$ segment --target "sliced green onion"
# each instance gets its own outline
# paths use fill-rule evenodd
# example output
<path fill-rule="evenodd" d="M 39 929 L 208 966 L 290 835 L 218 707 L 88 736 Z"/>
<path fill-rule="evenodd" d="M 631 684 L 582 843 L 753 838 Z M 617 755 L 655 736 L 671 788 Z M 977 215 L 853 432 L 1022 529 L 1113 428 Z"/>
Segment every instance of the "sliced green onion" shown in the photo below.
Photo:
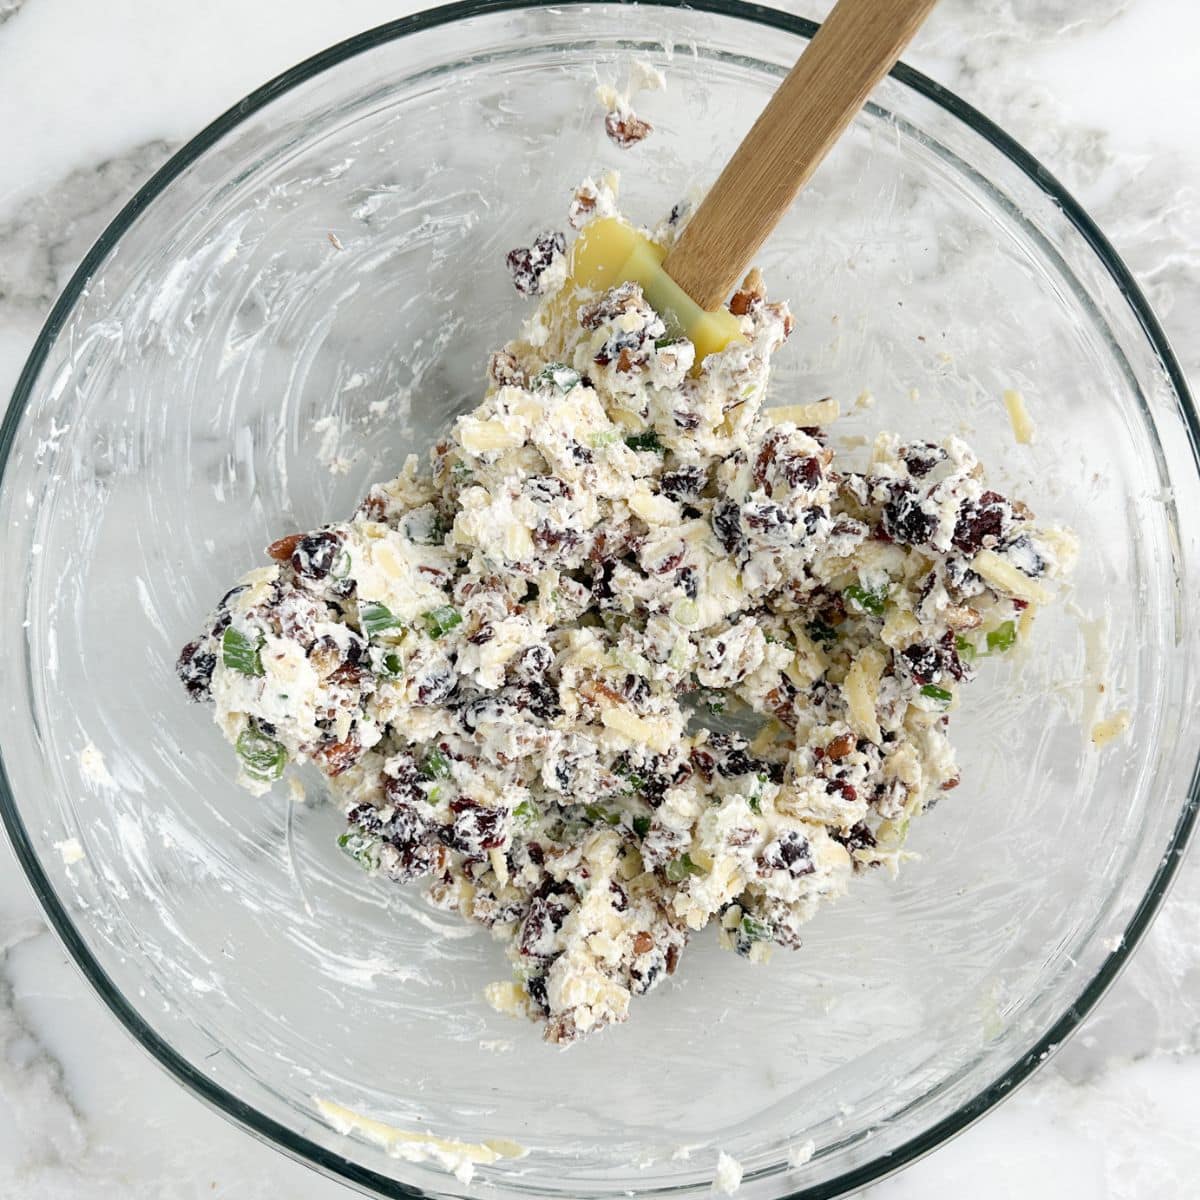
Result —
<path fill-rule="evenodd" d="M 350 553 L 347 549 L 342 549 L 335 560 L 331 568 L 329 573 L 332 578 L 340 580 L 348 577 L 351 571 L 352 561 Z"/>
<path fill-rule="evenodd" d="M 874 589 L 866 589 L 858 585 L 852 585 L 847 587 L 844 593 L 845 598 L 852 602 L 858 609 L 876 616 L 882 615 L 884 611 L 888 592 L 886 587 Z"/>
<path fill-rule="evenodd" d="M 462 616 L 456 609 L 449 605 L 443 605 L 422 614 L 421 618 L 430 637 L 438 639 L 462 623 Z"/>
<path fill-rule="evenodd" d="M 388 676 L 396 677 L 402 674 L 403 668 L 403 664 L 398 654 L 391 652 L 384 655 L 382 659 L 382 665 L 385 672 Z"/>
<path fill-rule="evenodd" d="M 570 392 L 580 381 L 580 376 L 577 371 L 563 363 L 550 363 L 534 379 L 535 384 L 545 384 L 554 386 L 564 393 Z"/>
<path fill-rule="evenodd" d="M 236 742 L 236 750 L 243 762 L 246 774 L 257 780 L 268 782 L 279 779 L 287 762 L 287 754 L 283 745 L 252 727 L 247 727 L 239 735 Z"/>
<path fill-rule="evenodd" d="M 650 817 L 646 816 L 634 816 L 632 822 L 633 828 L 638 837 L 644 840 L 648 834 L 650 830 L 652 822 Z"/>
<path fill-rule="evenodd" d="M 772 930 L 767 924 L 748 914 L 743 916 L 740 924 L 741 932 L 749 941 L 754 942 L 770 940 L 772 936 Z"/>
<path fill-rule="evenodd" d="M 619 433 L 615 430 L 607 430 L 590 434 L 588 438 L 589 445 L 594 449 L 599 449 L 611 444 L 619 440 Z"/>
<path fill-rule="evenodd" d="M 978 652 L 977 648 L 973 642 L 960 635 L 955 638 L 955 646 L 960 658 L 968 662 L 972 662 L 976 659 Z"/>
<path fill-rule="evenodd" d="M 690 855 L 685 852 L 681 857 L 668 863 L 666 867 L 666 876 L 670 882 L 679 883 L 690 875 L 703 875 L 704 871 L 691 860 Z"/>
<path fill-rule="evenodd" d="M 400 627 L 401 623 L 384 604 L 376 602 L 359 603 L 359 618 L 361 629 L 368 637 L 372 637 L 379 633 Z"/>
<path fill-rule="evenodd" d="M 260 677 L 265 674 L 261 658 L 260 651 L 265 639 L 260 636 L 255 642 L 238 630 L 230 626 L 225 629 L 222 640 L 222 652 L 223 662 L 226 667 L 251 677 Z"/>
<path fill-rule="evenodd" d="M 535 819 L 537 815 L 537 811 L 531 800 L 523 800 L 513 808 L 512 813 L 513 817 L 525 821 L 531 821 Z"/>
<path fill-rule="evenodd" d="M 838 635 L 835 629 L 823 621 L 815 620 L 807 625 L 806 630 L 810 638 L 817 643 L 828 643 L 836 640 Z"/>
<path fill-rule="evenodd" d="M 338 836 L 338 845 L 363 868 L 368 871 L 378 869 L 382 839 L 377 836 L 356 832 L 349 832 Z"/>
<path fill-rule="evenodd" d="M 428 754 L 421 765 L 421 774 L 428 779 L 448 778 L 451 773 L 451 764 L 449 759 L 443 752 L 435 749 Z"/>
<path fill-rule="evenodd" d="M 643 432 L 626 436 L 624 440 L 627 446 L 636 451 L 647 451 L 665 454 L 665 449 L 659 440 L 657 432 L 653 430 Z"/>
<path fill-rule="evenodd" d="M 643 776 L 635 772 L 629 767 L 619 763 L 612 768 L 614 774 L 623 779 L 626 783 L 622 793 L 627 796 L 639 793 L 644 787 L 646 782 Z"/>
<path fill-rule="evenodd" d="M 604 823 L 614 826 L 620 823 L 620 816 L 593 804 L 587 804 L 584 810 L 588 819 L 594 823 Z"/>
<path fill-rule="evenodd" d="M 700 616 L 700 609 L 696 602 L 689 599 L 682 599 L 675 602 L 672 606 L 670 614 L 672 618 L 677 624 L 687 627 L 695 626 L 699 622 Z"/>
<path fill-rule="evenodd" d="M 939 686 L 932 684 L 928 684 L 921 687 L 921 694 L 925 696 L 941 702 L 947 703 L 951 701 L 953 697 L 951 692 Z"/>
<path fill-rule="evenodd" d="M 760 815 L 762 811 L 761 804 L 761 796 L 756 792 L 747 798 L 748 805 L 755 814 Z"/>
<path fill-rule="evenodd" d="M 987 644 L 989 653 L 994 652 L 1004 652 L 1011 648 L 1016 642 L 1016 630 L 1015 623 L 1010 620 L 1003 623 L 996 629 L 987 633 Z"/>

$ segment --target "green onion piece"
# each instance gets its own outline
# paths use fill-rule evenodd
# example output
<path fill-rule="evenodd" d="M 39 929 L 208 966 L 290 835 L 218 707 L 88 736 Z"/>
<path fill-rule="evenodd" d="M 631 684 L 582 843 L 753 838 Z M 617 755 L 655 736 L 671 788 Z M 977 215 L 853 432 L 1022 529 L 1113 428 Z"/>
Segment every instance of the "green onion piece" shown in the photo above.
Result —
<path fill-rule="evenodd" d="M 351 571 L 352 561 L 350 553 L 347 549 L 342 549 L 330 569 L 329 573 L 332 578 L 340 580 L 348 577 Z"/>
<path fill-rule="evenodd" d="M 826 643 L 835 641 L 838 635 L 834 628 L 820 620 L 814 620 L 807 625 L 806 630 L 810 638 L 817 643 Z"/>
<path fill-rule="evenodd" d="M 368 637 L 372 637 L 379 633 L 400 627 L 401 623 L 384 604 L 375 602 L 359 603 L 359 619 L 362 630 Z"/>
<path fill-rule="evenodd" d="M 666 874 L 669 881 L 675 883 L 681 882 L 689 875 L 703 875 L 704 871 L 691 860 L 690 855 L 685 852 L 681 857 L 668 863 L 666 867 Z"/>
<path fill-rule="evenodd" d="M 671 616 L 676 623 L 682 626 L 689 627 L 696 625 L 700 618 L 700 610 L 696 602 L 689 599 L 680 599 L 673 604 L 671 610 Z"/>
<path fill-rule="evenodd" d="M 382 665 L 386 674 L 393 677 L 399 676 L 403 670 L 403 665 L 399 655 L 393 652 L 384 655 L 382 659 Z"/>
<path fill-rule="evenodd" d="M 638 837 L 644 840 L 648 834 L 650 830 L 652 822 L 650 817 L 646 816 L 634 816 L 632 822 L 633 828 Z"/>
<path fill-rule="evenodd" d="M 247 727 L 239 735 L 236 742 L 236 750 L 243 762 L 246 774 L 257 780 L 270 782 L 279 779 L 287 762 L 287 754 L 283 745 L 252 727 Z"/>
<path fill-rule="evenodd" d="M 624 440 L 626 445 L 636 451 L 648 451 L 665 454 L 665 449 L 659 440 L 657 433 L 653 429 L 643 432 L 626 436 Z"/>
<path fill-rule="evenodd" d="M 513 817 L 524 821 L 532 821 L 537 815 L 537 811 L 533 804 L 530 800 L 523 800 L 511 810 Z"/>
<path fill-rule="evenodd" d="M 756 792 L 748 797 L 747 802 L 752 811 L 757 815 L 761 815 L 761 796 Z"/>
<path fill-rule="evenodd" d="M 570 391 L 581 382 L 579 373 L 564 363 L 550 363 L 534 379 L 535 384 L 552 385 L 565 394 Z"/>
<path fill-rule="evenodd" d="M 987 633 L 987 644 L 989 653 L 994 652 L 1004 652 L 1011 648 L 1016 642 L 1016 630 L 1015 623 L 1010 620 L 1003 623 L 996 629 Z"/>
<path fill-rule="evenodd" d="M 595 823 L 605 823 L 614 826 L 619 824 L 620 818 L 618 814 L 611 813 L 597 805 L 589 804 L 585 806 L 585 813 L 589 820 Z"/>
<path fill-rule="evenodd" d="M 850 585 L 844 592 L 845 598 L 852 602 L 858 609 L 876 616 L 882 615 L 884 611 L 887 597 L 887 589 L 866 589 L 858 585 Z"/>
<path fill-rule="evenodd" d="M 946 689 L 933 684 L 928 684 L 921 687 L 921 694 L 928 697 L 939 701 L 949 703 L 952 699 L 952 693 Z"/>
<path fill-rule="evenodd" d="M 766 941 L 772 938 L 772 930 L 767 924 L 748 914 L 743 916 L 740 925 L 742 934 L 751 942 Z"/>
<path fill-rule="evenodd" d="M 265 673 L 261 659 L 260 650 L 265 640 L 260 636 L 256 642 L 231 626 L 225 629 L 222 640 L 222 652 L 223 662 L 226 667 L 251 677 L 262 677 Z"/>
<path fill-rule="evenodd" d="M 421 774 L 428 779 L 448 778 L 451 773 L 451 764 L 449 758 L 439 750 L 435 749 L 428 754 L 421 765 Z"/>
<path fill-rule="evenodd" d="M 719 696 L 707 700 L 706 705 L 708 712 L 712 715 L 716 716 L 721 715 L 725 712 L 726 706 L 726 701 L 724 697 Z"/>
<path fill-rule="evenodd" d="M 612 767 L 613 773 L 624 780 L 626 785 L 622 791 L 623 795 L 629 796 L 639 793 L 645 785 L 645 779 L 625 764 L 617 764 Z"/>
<path fill-rule="evenodd" d="M 977 648 L 973 642 L 960 635 L 955 638 L 955 646 L 960 658 L 968 662 L 972 662 L 976 659 L 978 652 Z"/>
<path fill-rule="evenodd" d="M 421 618 L 429 635 L 437 640 L 462 623 L 462 617 L 456 609 L 449 605 L 443 605 L 422 614 Z"/>
<path fill-rule="evenodd" d="M 472 468 L 462 461 L 456 461 L 451 468 L 451 479 L 461 487 L 473 476 L 474 472 Z"/>
<path fill-rule="evenodd" d="M 379 866 L 382 838 L 358 832 L 348 832 L 337 837 L 338 845 L 365 870 L 375 870 Z"/>
<path fill-rule="evenodd" d="M 588 438 L 589 445 L 594 449 L 600 449 L 619 440 L 619 434 L 614 430 L 606 430 L 590 434 Z"/>

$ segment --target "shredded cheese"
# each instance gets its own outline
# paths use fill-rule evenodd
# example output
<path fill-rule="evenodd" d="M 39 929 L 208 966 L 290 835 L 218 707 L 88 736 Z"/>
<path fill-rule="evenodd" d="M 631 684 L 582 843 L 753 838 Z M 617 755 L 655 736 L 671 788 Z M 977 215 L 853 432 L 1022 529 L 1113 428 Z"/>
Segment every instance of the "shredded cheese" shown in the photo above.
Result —
<path fill-rule="evenodd" d="M 1128 729 L 1131 719 L 1129 709 L 1122 709 L 1095 723 L 1092 727 L 1090 736 L 1093 744 L 1100 750 L 1119 737 Z"/>
<path fill-rule="evenodd" d="M 840 406 L 838 400 L 831 398 L 826 398 L 809 404 L 780 406 L 766 409 L 762 413 L 766 420 L 773 424 L 788 422 L 803 427 L 823 426 L 837 419 L 840 414 Z"/>
<path fill-rule="evenodd" d="M 1020 444 L 1026 445 L 1032 443 L 1036 430 L 1021 393 L 1012 389 L 1004 390 L 1003 398 L 1015 439 Z"/>
<path fill-rule="evenodd" d="M 972 567 L 987 583 L 992 584 L 1001 590 L 1029 603 L 1043 605 L 1049 602 L 1051 597 L 1047 589 L 991 550 L 984 549 L 978 552 L 972 562 Z"/>
<path fill-rule="evenodd" d="M 882 655 L 872 647 L 866 647 L 860 652 L 847 673 L 844 686 L 851 726 L 858 735 L 878 744 L 882 739 L 875 706 L 880 681 L 885 664 Z"/>

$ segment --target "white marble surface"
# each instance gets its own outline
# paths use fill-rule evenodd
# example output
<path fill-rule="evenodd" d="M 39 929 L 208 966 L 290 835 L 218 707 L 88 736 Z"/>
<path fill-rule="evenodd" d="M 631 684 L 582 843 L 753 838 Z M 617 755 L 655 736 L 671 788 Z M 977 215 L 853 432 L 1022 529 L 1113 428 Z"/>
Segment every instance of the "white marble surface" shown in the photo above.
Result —
<path fill-rule="evenodd" d="M 7 396 L 45 312 L 77 261 L 129 192 L 185 138 L 260 81 L 335 40 L 417 7 L 390 0 L 0 0 L 0 396 Z M 1144 285 L 1193 381 L 1200 380 L 1200 240 L 1200 142 L 1194 128 L 1200 97 L 1200 5 L 1184 0 L 945 0 L 908 58 L 1005 125 L 1067 183 L 1104 228 Z M 6 845 L 0 848 L 0 1198 L 162 1200 L 191 1197 L 333 1199 L 350 1193 L 249 1139 L 192 1099 L 136 1049 L 83 983 L 49 932 Z M 960 1138 L 870 1193 L 872 1200 L 1127 1198 L 1195 1197 L 1200 1180 L 1200 860 L 1192 856 L 1154 928 L 1122 978 L 1082 1030 L 1026 1088 Z M 827 4 L 789 6 L 819 17 Z"/>

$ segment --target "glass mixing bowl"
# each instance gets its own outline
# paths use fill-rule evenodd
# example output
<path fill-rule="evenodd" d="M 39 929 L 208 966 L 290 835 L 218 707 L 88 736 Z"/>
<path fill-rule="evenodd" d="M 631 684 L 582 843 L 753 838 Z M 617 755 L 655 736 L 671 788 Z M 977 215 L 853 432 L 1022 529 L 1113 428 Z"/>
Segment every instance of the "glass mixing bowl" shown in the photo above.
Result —
<path fill-rule="evenodd" d="M 66 946 L 120 1020 L 186 1087 L 282 1149 L 379 1195 L 599 1197 L 706 1191 L 721 1149 L 745 1166 L 745 1197 L 835 1196 L 889 1172 L 961 1129 L 1018 1084 L 1098 1000 L 1159 904 L 1195 817 L 1198 547 L 1197 417 L 1159 327 L 1114 251 L 1056 181 L 982 116 L 916 73 L 898 68 L 806 190 L 761 256 L 774 295 L 791 297 L 799 321 L 773 381 L 775 403 L 838 396 L 849 413 L 834 429 L 843 446 L 877 429 L 971 438 L 998 484 L 1079 533 L 1083 549 L 1070 602 L 1044 614 L 1028 650 L 986 661 L 955 722 L 964 784 L 912 829 L 913 860 L 895 881 L 874 872 L 810 924 L 804 948 L 756 969 L 698 935 L 675 978 L 636 1006 L 632 1022 L 561 1053 L 480 999 L 485 982 L 508 975 L 499 946 L 400 887 L 364 876 L 334 845 L 338 822 L 311 778 L 304 803 L 283 787 L 258 801 L 236 788 L 231 754 L 204 710 L 187 705 L 172 663 L 211 605 L 276 535 L 340 517 L 480 395 L 486 358 L 523 316 L 504 269 L 504 252 L 563 221 L 573 185 L 585 175 L 620 166 L 626 211 L 653 222 L 691 189 L 710 181 L 814 28 L 762 8 L 722 4 L 523 7 L 485 2 L 439 10 L 361 35 L 265 86 L 202 133 L 144 187 L 89 254 L 40 335 L 2 429 L 2 812 L 22 863 Z M 622 81 L 635 59 L 663 69 L 669 89 L 639 98 L 655 134 L 627 153 L 605 140 L 595 82 Z M 392 1127 L 476 1143 L 510 1138 L 530 1153 L 479 1167 L 467 1185 L 381 1127 L 331 1118 L 323 1100 Z M 1032 446 L 1016 443 L 1000 397 L 1021 388 L 1039 430 Z M 1087 732 L 1121 709 L 1129 732 L 1097 751 Z"/>

